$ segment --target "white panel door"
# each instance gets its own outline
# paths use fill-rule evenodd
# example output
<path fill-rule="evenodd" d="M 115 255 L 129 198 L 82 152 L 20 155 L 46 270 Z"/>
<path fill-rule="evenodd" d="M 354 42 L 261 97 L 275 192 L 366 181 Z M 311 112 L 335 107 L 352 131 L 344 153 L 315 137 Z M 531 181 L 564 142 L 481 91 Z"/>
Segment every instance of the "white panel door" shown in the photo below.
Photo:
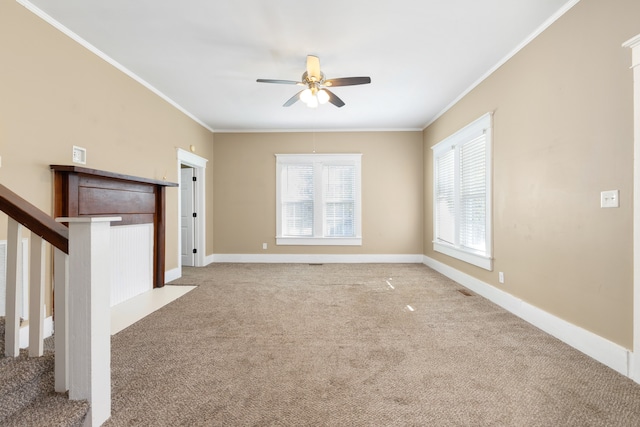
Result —
<path fill-rule="evenodd" d="M 192 215 L 195 213 L 194 194 L 194 183 L 193 178 L 195 175 L 195 168 L 181 168 L 180 192 L 181 198 L 181 264 L 184 266 L 195 266 L 194 262 L 195 256 L 194 252 L 195 232 L 195 222 L 196 218 Z"/>

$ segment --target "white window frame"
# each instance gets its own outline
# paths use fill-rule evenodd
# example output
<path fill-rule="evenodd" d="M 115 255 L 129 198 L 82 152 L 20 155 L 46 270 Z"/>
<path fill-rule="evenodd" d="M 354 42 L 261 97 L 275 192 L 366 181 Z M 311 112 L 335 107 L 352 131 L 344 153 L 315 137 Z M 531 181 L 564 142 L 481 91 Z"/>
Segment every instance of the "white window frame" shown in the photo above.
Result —
<path fill-rule="evenodd" d="M 492 243 L 492 113 L 487 113 L 432 147 L 433 153 L 433 231 L 434 235 L 433 246 L 434 251 L 439 252 L 490 271 L 493 271 Z M 460 192 L 459 166 L 460 160 L 460 148 L 466 143 L 475 139 L 484 133 L 486 142 L 485 151 L 486 194 L 485 215 L 485 244 L 486 248 L 484 252 L 470 249 L 460 245 L 460 219 L 461 213 L 459 208 Z M 455 207 L 454 232 L 455 241 L 451 243 L 438 239 L 437 194 L 438 175 L 437 164 L 439 157 L 450 151 L 454 150 Z"/>
<path fill-rule="evenodd" d="M 341 246 L 345 245 L 356 246 L 362 246 L 362 219 L 361 196 L 361 162 L 362 154 L 276 154 L 276 245 L 308 245 L 331 246 Z M 289 164 L 299 164 L 301 163 L 313 163 L 314 167 L 314 224 L 312 237 L 295 237 L 282 235 L 282 212 L 281 183 L 282 165 Z M 321 176 L 323 164 L 336 165 L 355 165 L 356 190 L 354 212 L 354 222 L 355 237 L 324 237 L 324 230 L 322 182 Z"/>

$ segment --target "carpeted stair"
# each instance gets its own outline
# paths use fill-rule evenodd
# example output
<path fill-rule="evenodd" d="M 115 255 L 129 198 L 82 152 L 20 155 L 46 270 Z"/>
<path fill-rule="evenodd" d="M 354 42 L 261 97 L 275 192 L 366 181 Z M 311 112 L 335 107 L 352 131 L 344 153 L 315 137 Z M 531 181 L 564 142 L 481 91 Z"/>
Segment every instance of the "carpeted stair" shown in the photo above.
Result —
<path fill-rule="evenodd" d="M 20 356 L 16 358 L 10 358 L 4 357 L 4 347 L 5 323 L 4 318 L 0 318 L 0 426 L 51 426 L 70 427 L 81 426 L 87 413 L 89 406 L 86 401 L 71 401 L 66 394 L 54 392 L 54 355 L 52 349 L 52 338 L 48 338 L 45 343 L 45 355 L 37 358 L 28 358 L 26 350 L 21 350 Z"/>

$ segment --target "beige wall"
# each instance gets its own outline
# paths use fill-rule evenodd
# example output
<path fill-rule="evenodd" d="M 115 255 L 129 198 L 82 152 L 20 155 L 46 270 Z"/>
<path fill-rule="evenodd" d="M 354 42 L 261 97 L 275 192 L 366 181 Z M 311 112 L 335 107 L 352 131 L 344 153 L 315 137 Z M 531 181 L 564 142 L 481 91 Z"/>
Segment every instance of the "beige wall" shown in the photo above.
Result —
<path fill-rule="evenodd" d="M 0 5 L 0 154 L 2 158 L 0 182 L 49 214 L 52 210 L 52 177 L 49 164 L 71 164 L 72 145 L 78 145 L 87 148 L 87 167 L 138 176 L 178 182 L 176 147 L 187 149 L 194 144 L 199 155 L 210 159 L 212 154 L 212 133 L 139 84 L 13 1 L 1 0 Z M 177 187 L 167 189 L 167 222 L 166 269 L 178 267 Z M 0 223 L 0 239 L 6 235 L 6 218 L 3 214 Z M 213 238 L 211 233 L 207 238 L 207 244 L 211 246 Z"/>
<path fill-rule="evenodd" d="M 219 254 L 422 254 L 422 213 L 423 201 L 422 132 L 356 132 L 351 133 L 276 133 L 214 134 L 214 159 L 213 166 L 215 199 L 213 209 L 214 234 L 215 238 L 213 252 Z M 363 246 L 344 247 L 276 246 L 275 191 L 275 154 L 308 153 L 313 152 L 314 146 L 317 153 L 362 153 Z M 268 243 L 268 250 L 262 251 L 262 243 Z"/>
<path fill-rule="evenodd" d="M 632 347 L 632 186 L 633 168 L 632 75 L 630 69 L 630 51 L 621 47 L 622 43 L 640 32 L 640 3 L 636 0 L 582 0 L 523 50 L 425 130 L 425 254 L 483 280 L 551 313 L 628 348 Z M 432 160 L 430 147 L 456 130 L 488 111 L 494 111 L 493 182 L 494 272 L 488 272 L 434 252 L 432 248 Z M 621 207 L 617 209 L 599 208 L 601 190 L 620 189 Z M 505 284 L 498 284 L 498 271 L 505 272 Z"/>

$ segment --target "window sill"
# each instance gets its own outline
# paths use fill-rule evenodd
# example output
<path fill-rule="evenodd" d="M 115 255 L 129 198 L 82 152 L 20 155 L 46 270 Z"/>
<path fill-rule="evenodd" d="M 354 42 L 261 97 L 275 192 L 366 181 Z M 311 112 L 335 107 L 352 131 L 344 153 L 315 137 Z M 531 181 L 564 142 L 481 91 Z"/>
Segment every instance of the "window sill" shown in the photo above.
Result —
<path fill-rule="evenodd" d="M 362 246 L 362 238 L 360 237 L 345 238 L 323 237 L 276 237 L 276 245 L 294 245 L 307 246 L 311 245 L 316 246 Z"/>
<path fill-rule="evenodd" d="M 492 258 L 484 255 L 482 255 L 454 247 L 454 246 L 437 242 L 433 242 L 433 247 L 434 251 L 439 252 L 484 269 L 489 271 L 493 271 Z"/>

